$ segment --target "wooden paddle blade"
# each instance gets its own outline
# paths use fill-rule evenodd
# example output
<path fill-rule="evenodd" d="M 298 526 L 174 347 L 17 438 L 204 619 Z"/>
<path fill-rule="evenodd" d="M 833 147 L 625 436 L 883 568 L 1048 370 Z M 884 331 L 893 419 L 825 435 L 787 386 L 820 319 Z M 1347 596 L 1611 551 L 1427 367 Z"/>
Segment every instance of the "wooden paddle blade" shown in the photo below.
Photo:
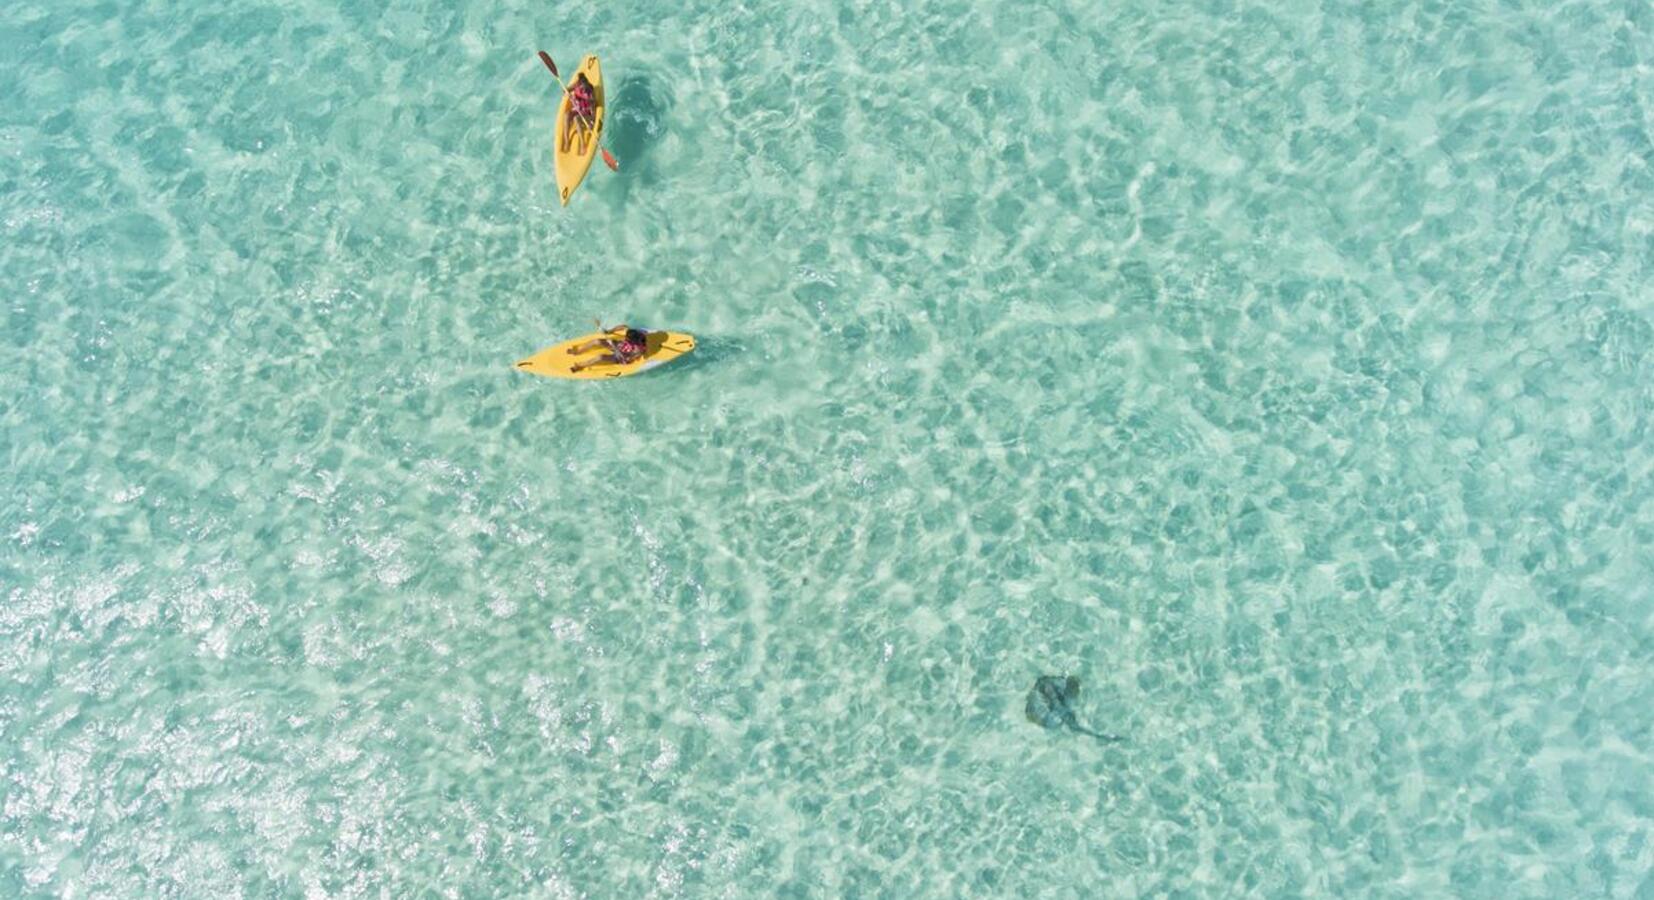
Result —
<path fill-rule="evenodd" d="M 600 148 L 600 152 L 603 160 L 608 167 L 613 171 L 618 172 L 619 168 L 618 163 L 609 151 L 605 148 Z"/>
<path fill-rule="evenodd" d="M 541 50 L 538 53 L 539 58 L 550 71 L 556 77 L 560 80 L 560 75 L 556 66 L 552 58 L 545 51 Z"/>

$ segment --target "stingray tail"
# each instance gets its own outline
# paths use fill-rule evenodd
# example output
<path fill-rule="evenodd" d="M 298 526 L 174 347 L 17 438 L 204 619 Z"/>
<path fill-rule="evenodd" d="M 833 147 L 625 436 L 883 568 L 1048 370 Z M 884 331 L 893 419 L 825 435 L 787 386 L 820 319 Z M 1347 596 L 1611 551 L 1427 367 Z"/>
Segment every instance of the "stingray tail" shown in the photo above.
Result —
<path fill-rule="evenodd" d="M 1118 743 L 1127 740 L 1122 736 L 1098 732 L 1075 724 L 1074 729 L 1079 733 L 1090 736 L 1104 743 Z"/>

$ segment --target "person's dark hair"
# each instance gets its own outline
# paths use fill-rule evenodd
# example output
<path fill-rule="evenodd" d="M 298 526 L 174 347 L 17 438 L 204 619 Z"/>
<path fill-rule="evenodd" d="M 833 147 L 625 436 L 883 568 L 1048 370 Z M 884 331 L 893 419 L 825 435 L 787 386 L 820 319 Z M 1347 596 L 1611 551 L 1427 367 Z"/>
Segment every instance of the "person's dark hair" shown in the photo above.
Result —
<path fill-rule="evenodd" d="M 643 330 L 634 328 L 628 328 L 625 335 L 625 341 L 641 347 L 646 346 L 647 342 L 647 332 Z"/>

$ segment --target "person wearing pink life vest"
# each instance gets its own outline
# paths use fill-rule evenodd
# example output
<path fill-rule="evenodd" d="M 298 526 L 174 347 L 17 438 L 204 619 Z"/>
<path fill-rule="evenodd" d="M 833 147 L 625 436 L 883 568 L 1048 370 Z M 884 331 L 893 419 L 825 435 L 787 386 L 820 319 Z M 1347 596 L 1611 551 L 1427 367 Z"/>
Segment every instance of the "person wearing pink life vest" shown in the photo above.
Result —
<path fill-rule="evenodd" d="M 576 346 L 569 351 L 569 355 L 578 355 L 601 346 L 607 346 L 611 352 L 585 362 L 575 363 L 571 368 L 570 372 L 577 373 L 594 365 L 603 364 L 625 365 L 640 359 L 647 350 L 648 331 L 621 325 L 609 330 L 624 330 L 624 337 L 618 342 L 606 337 L 595 339 Z"/>
<path fill-rule="evenodd" d="M 573 85 L 568 90 L 570 102 L 564 134 L 564 149 L 567 150 L 576 131 L 576 125 L 580 126 L 583 133 L 595 126 L 595 90 L 582 71 L 576 75 Z"/>

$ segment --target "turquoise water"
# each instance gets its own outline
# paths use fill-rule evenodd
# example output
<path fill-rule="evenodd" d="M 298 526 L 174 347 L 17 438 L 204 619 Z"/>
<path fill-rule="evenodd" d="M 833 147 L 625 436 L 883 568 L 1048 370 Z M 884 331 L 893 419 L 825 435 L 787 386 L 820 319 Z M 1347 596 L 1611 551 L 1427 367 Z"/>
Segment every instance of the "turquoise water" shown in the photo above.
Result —
<path fill-rule="evenodd" d="M 0 9 L 0 820 L 0 896 L 1282 896 L 1647 897 L 1654 893 L 1654 136 L 1654 13 L 1641 3 L 1357 4 L 866 2 L 501 4 L 15 0 Z M 644 377 L 594 385 L 532 379 L 510 364 L 602 316 L 695 332 L 697 354 Z M 542 46 L 571 71 L 582 52 L 603 52 L 620 175 L 596 168 L 568 210 L 556 205 L 549 141 L 554 86 L 533 55 Z M 1112 747 L 1028 724 L 1022 697 L 1040 673 L 1079 675 L 1083 722 L 1130 738 Z"/>

